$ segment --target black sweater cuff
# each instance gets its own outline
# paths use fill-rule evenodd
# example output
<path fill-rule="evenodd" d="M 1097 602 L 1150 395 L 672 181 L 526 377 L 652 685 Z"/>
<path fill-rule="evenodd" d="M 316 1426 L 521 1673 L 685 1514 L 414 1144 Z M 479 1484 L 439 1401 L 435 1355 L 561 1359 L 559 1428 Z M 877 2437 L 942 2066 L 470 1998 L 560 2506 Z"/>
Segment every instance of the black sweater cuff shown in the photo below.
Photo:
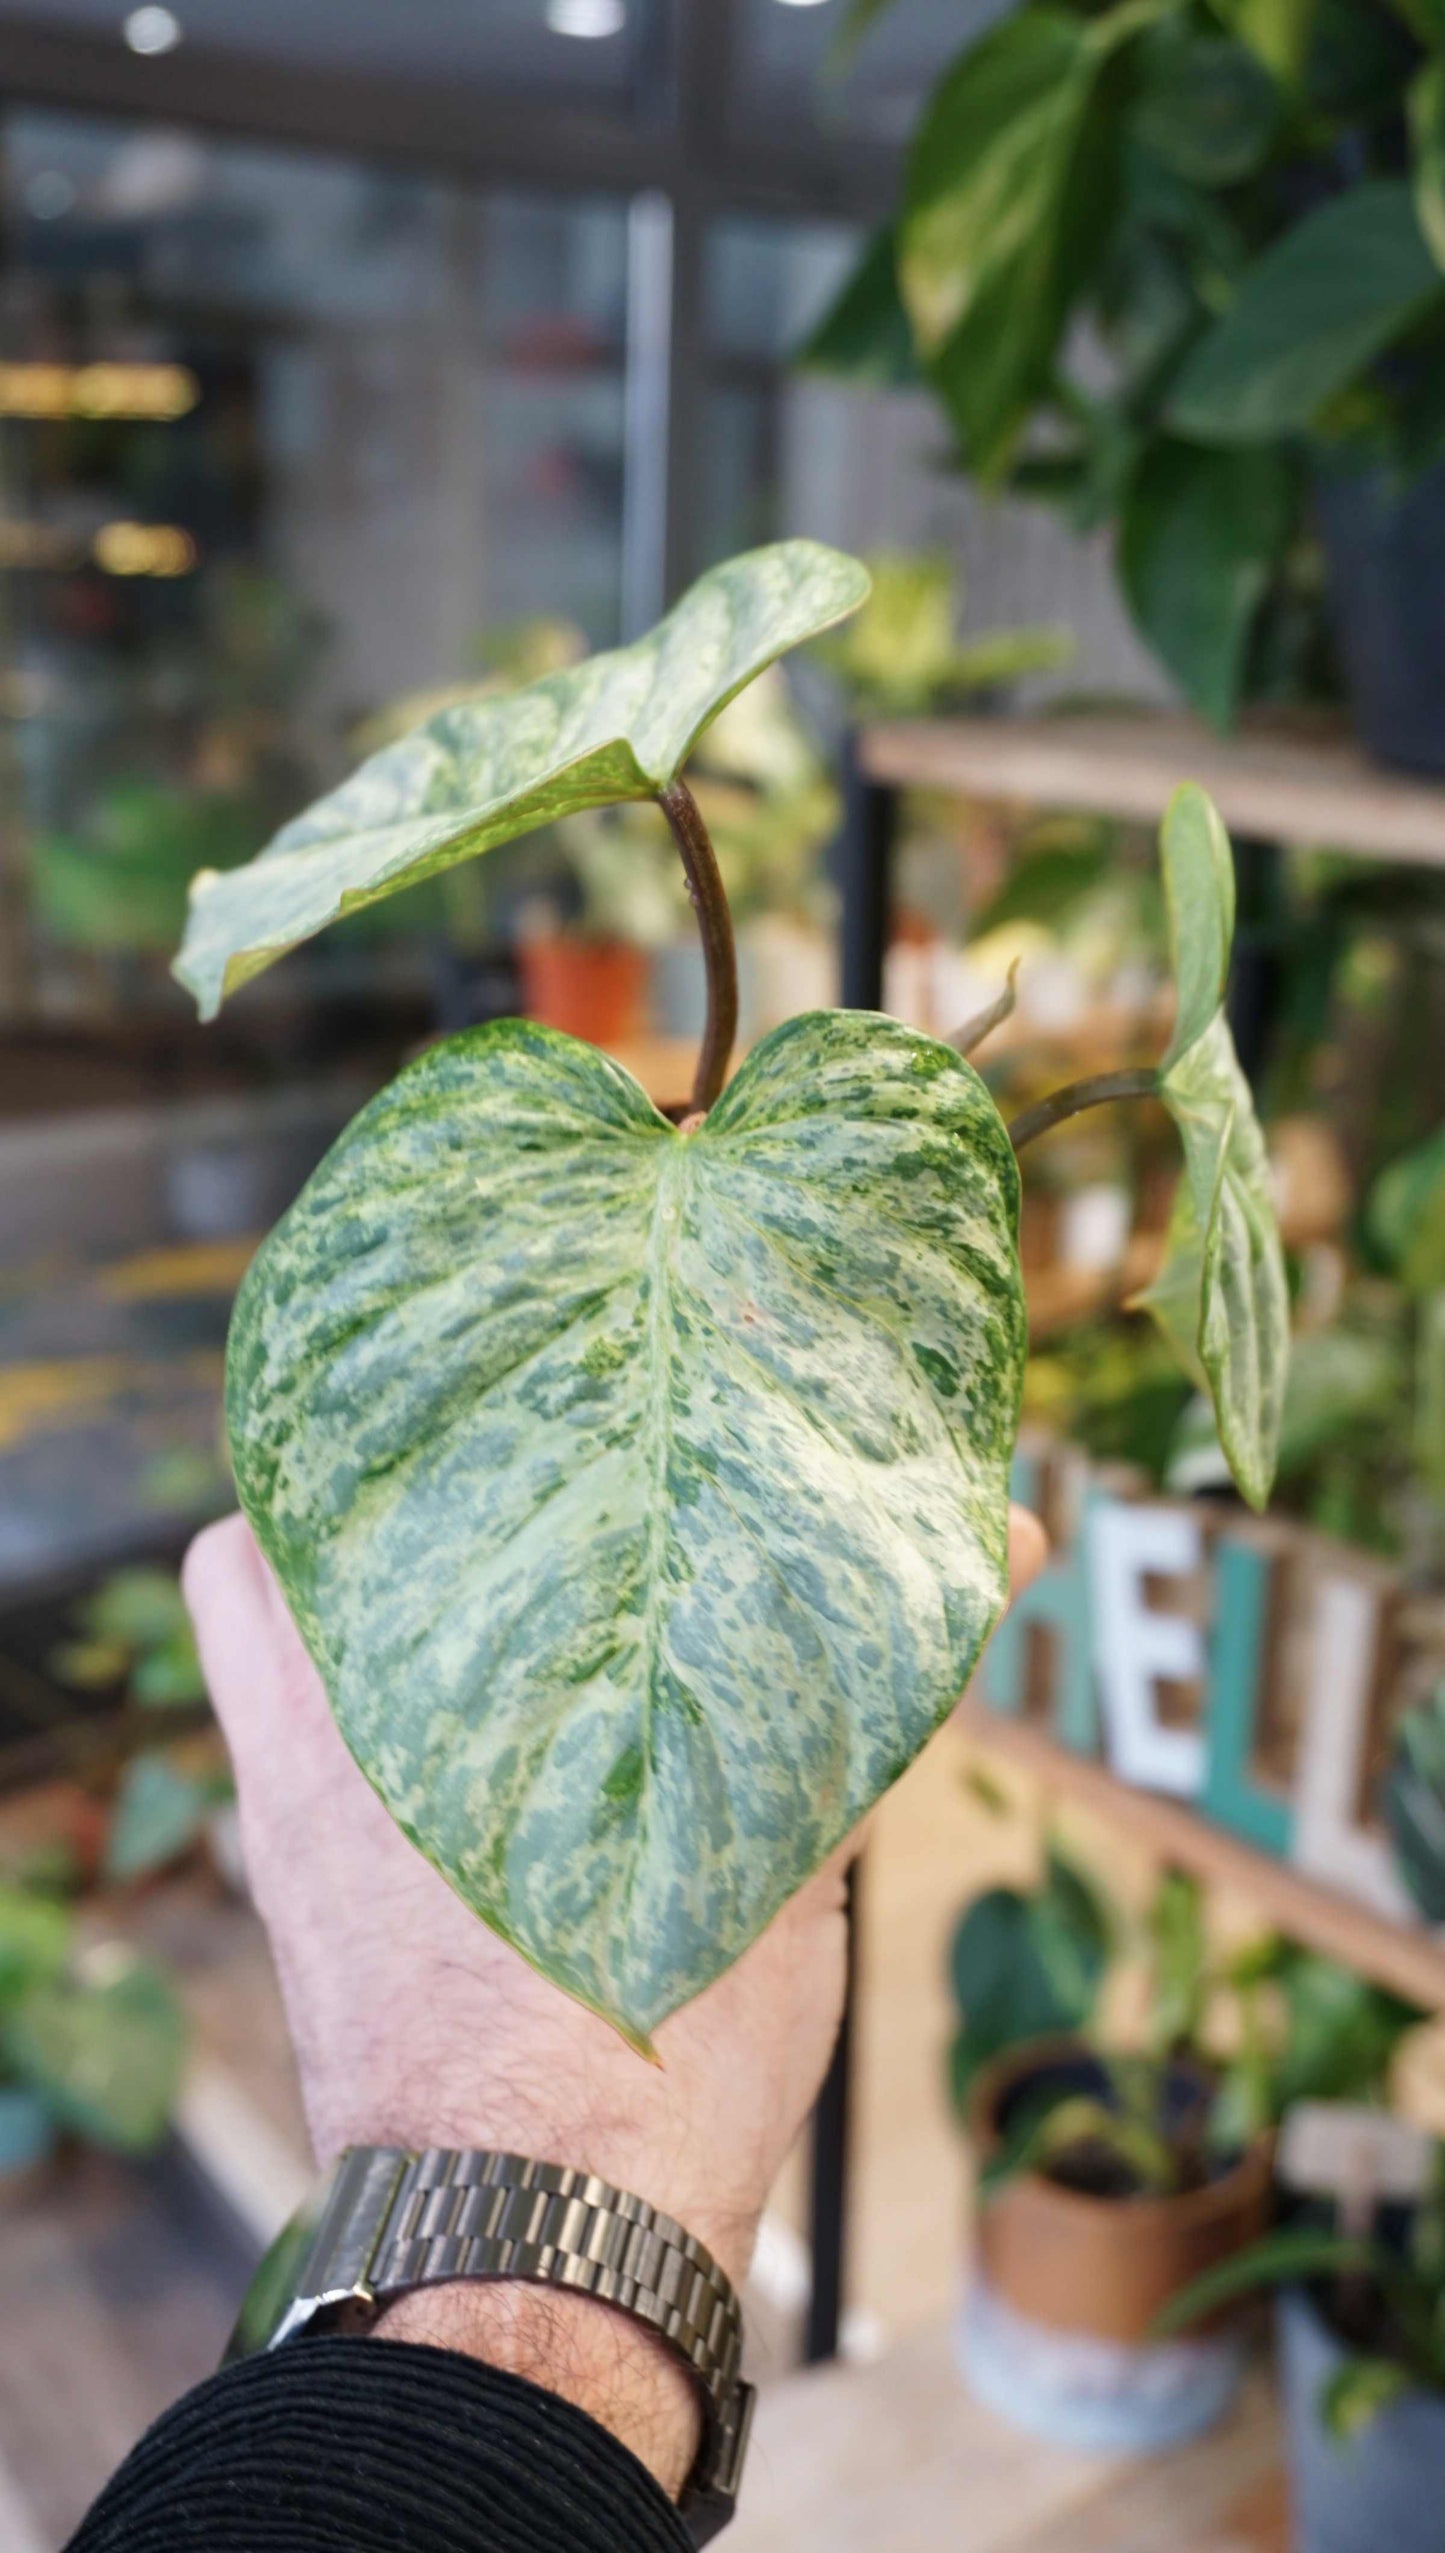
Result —
<path fill-rule="evenodd" d="M 180 2400 L 147 2432 L 83 2521 L 66 2553 L 564 2553 L 686 2553 L 689 2537 L 658 2483 L 619 2441 L 578 2409 L 529 2383 L 450 2351 L 392 2341 L 305 2337 L 225 2369 Z"/>

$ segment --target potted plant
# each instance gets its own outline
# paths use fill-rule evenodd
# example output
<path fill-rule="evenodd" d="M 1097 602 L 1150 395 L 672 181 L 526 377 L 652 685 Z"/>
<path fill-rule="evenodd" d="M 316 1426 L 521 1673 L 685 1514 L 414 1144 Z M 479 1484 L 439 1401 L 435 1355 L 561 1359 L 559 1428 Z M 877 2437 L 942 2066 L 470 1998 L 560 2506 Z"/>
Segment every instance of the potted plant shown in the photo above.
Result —
<path fill-rule="evenodd" d="M 1144 1927 L 1149 1993 L 1137 2045 L 1100 2037 L 1100 2006 L 1111 1965 L 1130 1944 L 1128 1931 L 1084 1872 L 1053 1849 L 1036 1890 L 992 1889 L 969 1906 L 955 1936 L 950 1969 L 961 2015 L 951 2054 L 952 2091 L 978 2160 L 976 2259 L 960 2322 L 960 2352 L 973 2389 L 1008 2416 L 1070 2445 L 1140 2451 L 1171 2445 L 1211 2424 L 1231 2402 L 1243 2366 L 1243 2348 L 1231 2329 L 1161 2337 L 1158 2319 L 1174 2295 L 1254 2242 L 1271 2214 L 1272 2128 L 1301 2097 L 1375 2097 L 1401 2034 L 1424 2017 L 1411 2006 L 1270 1935 L 1221 1960 L 1210 1955 L 1198 1885 L 1177 1871 L 1161 1879 Z"/>
<path fill-rule="evenodd" d="M 1306 2223 L 1283 2228 L 1197 2281 L 1174 2300 L 1163 2326 L 1175 2332 L 1261 2288 L 1277 2289 L 1289 2469 L 1298 2553 L 1434 2553 L 1439 2543 L 1442 2479 L 1445 2475 L 1445 2147 L 1436 2147 L 1430 2183 L 1405 2222 L 1371 2237 Z"/>
<path fill-rule="evenodd" d="M 256 808 L 236 792 L 137 778 L 111 780 L 99 794 L 80 828 L 38 834 L 32 849 L 32 880 L 37 918 L 57 945 L 109 956 L 148 956 L 171 947 L 184 916 L 188 883 L 198 866 L 227 867 L 244 857 L 256 831 Z"/>
<path fill-rule="evenodd" d="M 1445 2146 L 1418 2137 L 1400 2184 L 1352 2123 L 1339 2156 L 1325 2222 L 1316 2195 L 1286 2224 L 1193 2282 L 1174 2299 L 1160 2320 L 1161 2333 L 1180 2333 L 1260 2289 L 1276 2290 L 1289 2468 L 1298 2553 L 1367 2553 L 1387 2544 L 1393 2553 L 1432 2553 L 1439 2542 L 1442 2485 L 1445 2481 Z M 1445 1906 L 1445 1841 L 1439 1755 L 1439 1700 L 1417 1707 L 1403 1722 L 1383 1800 L 1407 1883 L 1428 1920 L 1438 1921 Z M 1337 2080 L 1301 2088 L 1357 2098 L 1369 2085 Z M 1377 2205 L 1376 2190 L 1394 2201 Z"/>
<path fill-rule="evenodd" d="M 149 2151 L 163 2135 L 178 2090 L 186 2039 L 183 2015 L 162 1972 L 117 1942 L 84 1943 L 72 1908 L 46 1889 L 17 1881 L 0 1884 L 0 2194 L 25 2187 L 65 2131 L 129 2154 Z"/>
<path fill-rule="evenodd" d="M 1018 1151 L 1049 1124 L 1102 1099 L 1144 1093 L 1163 1101 L 1185 1152 L 1155 1316 L 1215 1399 L 1224 1447 L 1248 1498 L 1268 1497 L 1287 1348 L 1287 1296 L 1260 1132 L 1222 1012 L 1234 906 L 1230 846 L 1203 792 L 1182 788 L 1160 834 L 1178 996 L 1174 1032 L 1159 1064 L 1081 1082 L 1005 1122 L 965 1052 L 1007 1011 L 1007 995 L 948 1044 L 871 1013 L 805 1012 L 765 1038 L 728 1081 L 738 999 L 729 908 L 707 830 L 681 767 L 715 714 L 767 665 L 862 602 L 865 571 L 816 543 L 785 542 L 711 570 L 649 637 L 496 699 L 443 712 L 375 757 L 243 870 L 197 879 L 178 971 L 205 1013 L 327 922 L 534 828 L 600 806 L 655 799 L 678 847 L 706 953 L 709 1006 L 690 1100 L 674 1120 L 596 1049 L 529 1021 L 499 1021 L 428 1049 L 362 1112 L 254 1259 L 237 1301 L 228 1353 L 227 1420 L 239 1495 L 323 1678 L 342 1733 L 393 1815 L 474 1911 L 644 2052 L 657 2025 L 732 1963 L 941 1724 L 1006 1599 L 1007 1498 L 1026 1338 L 1017 1246 Z"/>
<path fill-rule="evenodd" d="M 1286 10 L 1213 7 L 1208 0 L 1116 0 L 1104 9 L 1030 0 L 965 44 L 925 105 L 909 151 L 896 222 L 870 246 L 804 359 L 865 381 L 921 375 L 941 402 L 960 465 L 982 484 L 1055 503 L 1079 529 L 1113 527 L 1118 578 L 1137 627 L 1196 708 L 1226 727 L 1244 700 L 1317 695 L 1323 679 L 1317 528 L 1329 559 L 1331 615 L 1363 732 L 1380 755 L 1431 770 L 1445 769 L 1445 476 L 1436 421 L 1445 374 L 1445 69 L 1437 20 L 1410 0 L 1338 0 Z"/>
<path fill-rule="evenodd" d="M 132 1707 L 159 1722 L 174 1714 L 192 1723 L 206 1702 L 206 1689 L 187 1609 L 175 1572 L 158 1567 L 136 1566 L 111 1571 L 78 1608 L 77 1636 L 52 1652 L 50 1668 L 65 1683 L 84 1692 L 120 1692 Z M 131 1882 L 155 1876 L 207 1841 L 226 1880 L 234 1884 L 240 1867 L 229 1810 L 235 1791 L 218 1733 L 188 1726 L 181 1735 L 169 1735 L 128 1757 L 109 1808 L 100 1872 L 108 1880 Z"/>

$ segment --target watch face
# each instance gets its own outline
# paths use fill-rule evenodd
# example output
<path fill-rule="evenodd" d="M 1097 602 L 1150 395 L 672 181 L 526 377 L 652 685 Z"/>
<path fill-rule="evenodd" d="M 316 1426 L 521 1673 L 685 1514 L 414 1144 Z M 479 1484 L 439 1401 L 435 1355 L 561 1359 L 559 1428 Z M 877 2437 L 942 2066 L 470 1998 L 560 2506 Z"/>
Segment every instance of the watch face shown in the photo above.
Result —
<path fill-rule="evenodd" d="M 300 2209 L 279 2232 L 265 2253 L 245 2296 L 222 2363 L 227 2364 L 269 2347 L 297 2296 L 301 2272 L 314 2238 L 319 2208 L 314 2204 Z"/>
<path fill-rule="evenodd" d="M 349 2317 L 354 2327 L 363 2327 L 376 2310 L 368 2279 L 380 2237 L 413 2156 L 401 2148 L 350 2148 L 338 2158 L 265 2255 L 248 2292 L 223 2363 L 275 2345 L 316 2326 L 324 2315 L 333 2325 Z"/>

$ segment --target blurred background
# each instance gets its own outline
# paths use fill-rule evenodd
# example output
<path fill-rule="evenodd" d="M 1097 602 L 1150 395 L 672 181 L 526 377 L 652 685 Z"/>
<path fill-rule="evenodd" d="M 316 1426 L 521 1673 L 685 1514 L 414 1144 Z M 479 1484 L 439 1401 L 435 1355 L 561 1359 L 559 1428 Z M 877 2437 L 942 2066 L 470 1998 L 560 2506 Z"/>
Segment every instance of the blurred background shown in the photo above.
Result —
<path fill-rule="evenodd" d="M 970 2176 L 1008 2107 L 960 2132 L 981 2069 L 1043 2033 L 1088 2033 L 1096 2073 L 1063 2089 L 1128 2115 L 1135 2060 L 1232 2088 L 1234 2147 L 1257 2161 L 1301 2099 L 1417 2131 L 1412 2165 L 1369 2147 L 1354 2214 L 1390 2196 L 1435 2240 L 1445 2092 L 1445 1542 L 1445 32 L 1424 4 L 1175 0 L 1152 22 L 1032 0 L 415 0 L 0 3 L 0 2333 L 0 2536 L 15 2553 L 51 2553 L 145 2421 L 213 2362 L 258 2246 L 298 2197 L 309 2168 L 278 2010 L 175 1576 L 187 1538 L 232 1502 L 218 1403 L 229 1302 L 253 1248 L 357 1106 L 426 1038 L 521 1009 L 608 1046 L 665 1102 L 688 1088 L 704 983 L 673 853 L 649 809 L 575 819 L 349 922 L 268 972 L 204 1031 L 169 972 L 193 872 L 242 861 L 361 757 L 457 694 L 518 684 L 643 632 L 707 565 L 769 538 L 806 533 L 866 556 L 876 590 L 858 623 L 757 684 L 709 733 L 694 769 L 738 922 L 744 1046 L 795 1010 L 848 997 L 945 1035 L 1018 973 L 1018 1005 L 982 1059 L 1005 1105 L 1162 1048 L 1171 1016 L 1152 832 L 1174 781 L 1204 778 L 1235 832 L 1242 907 L 1231 1019 L 1269 1136 L 1298 1322 L 1277 1509 L 1250 1543 L 1199 1409 L 1129 1302 L 1156 1264 L 1176 1166 L 1163 1116 L 1111 1108 L 1064 1127 L 1031 1155 L 1022 1230 L 1035 1346 L 1020 1487 L 1047 1507 L 1060 1561 L 993 1686 L 888 1800 L 859 1890 L 852 2044 L 823 2131 L 767 2223 L 754 2302 L 767 2445 L 738 2546 L 1176 2544 L 1186 2489 L 1200 2548 L 1356 2553 L 1307 2529 L 1306 2461 L 1335 2451 L 1313 2408 L 1283 2414 L 1262 2347 L 1195 2366 L 1175 2428 L 1149 2434 L 1148 2323 L 1039 2293 L 1032 2269 L 1060 2237 L 1023 2199 L 1190 2204 L 1219 2176 L 1169 2150 L 1159 2180 L 1094 2120 L 1090 2171 L 1033 2156 L 974 2292 L 1004 2314 L 950 2340 L 970 2245 Z M 1069 1673 L 1128 1637 L 1087 1615 L 1080 1518 L 1097 1498 L 1182 1508 L 1198 1542 L 1138 1583 L 1195 1637 L 1194 1673 L 1140 1671 L 1164 1729 L 1218 1725 L 1226 1569 L 1258 1568 L 1258 1629 L 1227 1796 L 1068 1752 Z M 1407 2364 L 1420 2461 L 1362 2420 L 1356 2459 L 1381 2451 L 1430 2509 L 1445 2490 L 1445 2237 L 1409 2350 L 1376 2329 L 1350 2346 Z M 1369 1669 L 1328 1709 L 1319 1591 L 1346 1584 L 1368 1611 Z M 1336 1826 L 1295 1832 L 1305 1759 Z M 1251 2183 L 1235 2248 L 1264 2221 Z"/>

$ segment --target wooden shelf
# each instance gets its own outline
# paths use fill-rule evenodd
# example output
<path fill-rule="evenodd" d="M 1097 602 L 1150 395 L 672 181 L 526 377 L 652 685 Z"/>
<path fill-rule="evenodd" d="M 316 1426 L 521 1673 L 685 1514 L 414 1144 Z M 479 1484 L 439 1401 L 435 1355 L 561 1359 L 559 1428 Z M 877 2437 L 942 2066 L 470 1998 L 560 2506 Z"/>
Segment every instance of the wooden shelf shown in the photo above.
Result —
<path fill-rule="evenodd" d="M 868 778 L 896 785 L 937 787 L 973 796 L 1157 823 L 1175 785 L 1192 778 L 1209 790 L 1226 824 L 1239 835 L 1304 846 L 1329 846 L 1370 857 L 1433 867 L 1445 866 L 1445 785 L 1382 770 L 1333 730 L 1315 740 L 1297 733 L 1256 730 L 1225 739 L 1183 716 L 1110 714 L 951 719 L 871 725 L 859 737 L 859 759 Z"/>
<path fill-rule="evenodd" d="M 1401 1926 L 1261 1852 L 1178 1801 L 1122 1783 L 1102 1764 L 1069 1751 L 1029 1723 L 1005 1719 L 980 1704 L 964 1702 L 957 1718 L 969 1740 L 1031 1773 L 1046 1790 L 1058 1792 L 1135 1837 L 1161 1859 L 1238 1893 L 1284 1934 L 1431 2011 L 1445 2011 L 1445 1936 Z"/>

